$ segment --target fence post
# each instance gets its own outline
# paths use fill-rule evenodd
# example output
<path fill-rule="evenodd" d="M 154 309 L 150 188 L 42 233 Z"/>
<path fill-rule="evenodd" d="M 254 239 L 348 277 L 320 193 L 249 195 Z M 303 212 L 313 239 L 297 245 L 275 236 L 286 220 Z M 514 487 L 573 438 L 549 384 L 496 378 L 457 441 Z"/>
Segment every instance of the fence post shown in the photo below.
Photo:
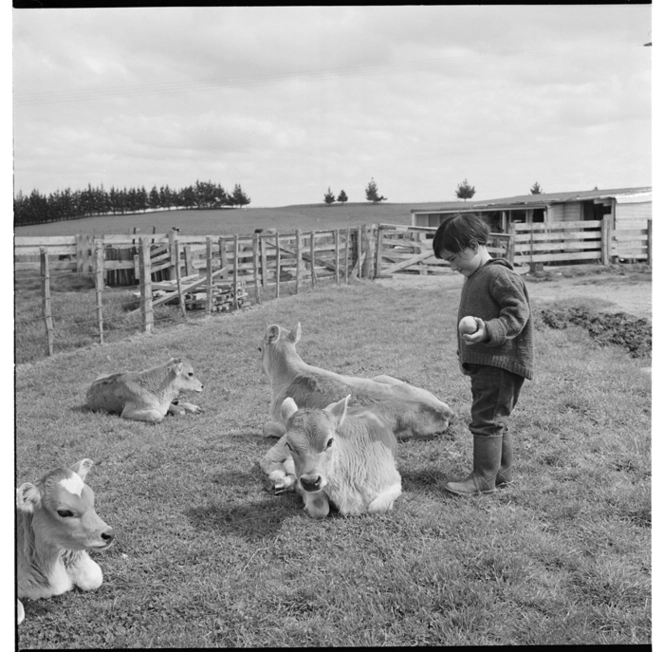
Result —
<path fill-rule="evenodd" d="M 510 223 L 508 227 L 508 233 L 509 237 L 507 249 L 507 259 L 513 266 L 515 258 L 515 242 L 516 228 L 514 223 Z"/>
<path fill-rule="evenodd" d="M 174 243 L 175 241 L 176 232 L 173 228 L 168 234 L 169 244 L 170 266 L 171 267 L 167 268 L 168 280 L 173 280 L 174 268 L 177 264 L 179 267 L 179 259 L 175 255 Z"/>
<path fill-rule="evenodd" d="M 206 236 L 206 260 L 207 282 L 206 305 L 206 312 L 208 316 L 212 314 L 212 241 L 212 236 Z"/>
<path fill-rule="evenodd" d="M 652 266 L 653 260 L 653 222 L 651 218 L 647 222 L 647 263 Z"/>
<path fill-rule="evenodd" d="M 339 267 L 340 263 L 340 253 L 339 238 L 340 236 L 339 229 L 334 230 L 335 255 L 335 281 L 336 285 L 339 285 L 340 281 Z"/>
<path fill-rule="evenodd" d="M 280 248 L 279 235 L 277 231 L 275 234 L 276 258 L 276 273 L 276 298 L 278 299 L 280 296 L 280 275 L 281 259 Z"/>
<path fill-rule="evenodd" d="M 312 231 L 310 237 L 310 254 L 311 276 L 311 284 L 312 288 L 315 287 L 317 279 L 316 280 L 315 263 L 315 231 Z"/>
<path fill-rule="evenodd" d="M 239 254 L 239 238 L 237 234 L 235 234 L 233 242 L 234 247 L 233 282 L 233 303 L 234 309 L 238 310 L 238 276 Z"/>
<path fill-rule="evenodd" d="M 223 269 L 227 264 L 227 258 L 225 242 L 225 237 L 219 237 L 219 245 L 220 263 L 220 267 Z M 227 276 L 227 273 L 225 272 L 220 274 L 220 278 L 224 280 Z"/>
<path fill-rule="evenodd" d="M 268 276 L 267 246 L 267 243 L 265 239 L 259 235 L 258 238 L 260 258 L 261 268 L 261 287 L 265 288 L 267 284 Z"/>
<path fill-rule="evenodd" d="M 185 270 L 185 276 L 189 276 L 194 274 L 195 269 L 193 266 L 191 247 L 189 244 L 184 246 Z"/>
<path fill-rule="evenodd" d="M 606 215 L 602 218 L 601 231 L 601 265 L 609 265 L 610 261 L 610 249 L 611 231 L 610 224 L 611 216 Z"/>
<path fill-rule="evenodd" d="M 135 275 L 131 280 L 132 270 L 123 270 L 124 274 L 123 278 L 125 285 L 135 284 L 137 279 Z M 134 260 L 136 253 L 136 247 L 132 246 L 132 248 L 127 250 L 124 255 L 127 260 Z M 137 227 L 133 227 L 132 231 L 134 235 L 138 234 L 141 230 Z M 132 245 L 136 244 L 136 240 L 132 239 Z"/>
<path fill-rule="evenodd" d="M 348 278 L 349 258 L 351 241 L 351 237 L 350 228 L 347 228 L 346 231 L 345 254 L 345 259 L 344 278 L 345 284 L 348 284 Z"/>
<path fill-rule="evenodd" d="M 296 294 L 300 293 L 299 292 L 299 288 L 301 275 L 302 259 L 301 236 L 301 232 L 298 228 L 296 231 Z"/>
<path fill-rule="evenodd" d="M 260 241 L 258 233 L 254 233 L 252 239 L 253 268 L 254 276 L 254 281 L 256 300 L 258 304 L 261 304 L 261 293 L 259 281 L 259 262 L 258 264 L 259 256 L 259 252 L 258 250 Z"/>
<path fill-rule="evenodd" d="M 96 305 L 96 310 L 99 333 L 100 344 L 104 345 L 103 316 L 103 307 L 102 300 L 104 285 L 104 266 L 103 243 L 99 240 L 95 240 L 95 283 Z"/>
<path fill-rule="evenodd" d="M 41 246 L 40 251 L 41 270 L 42 282 L 43 314 L 46 329 L 47 347 L 47 352 L 49 356 L 53 355 L 54 349 L 54 333 L 52 315 L 50 284 L 50 274 L 48 256 L 45 248 Z"/>
<path fill-rule="evenodd" d="M 183 317 L 186 321 L 186 310 L 183 293 L 182 292 L 181 274 L 180 263 L 180 254 L 179 241 L 175 238 L 173 245 L 174 247 L 176 264 L 175 269 L 177 290 L 178 294 L 178 299 L 181 311 L 182 311 Z"/>
<path fill-rule="evenodd" d="M 151 333 L 153 328 L 154 318 L 152 304 L 151 269 L 150 248 L 149 239 L 141 236 L 139 249 L 140 293 L 141 313 L 143 329 L 144 333 Z"/>
<path fill-rule="evenodd" d="M 371 279 L 375 278 L 376 274 L 375 269 L 375 225 L 367 225 L 365 231 L 366 244 L 365 269 L 365 274 L 366 278 Z"/>
<path fill-rule="evenodd" d="M 382 262 L 383 240 L 383 229 L 380 224 L 376 226 L 377 231 L 376 238 L 375 275 L 378 279 L 381 275 Z"/>
<path fill-rule="evenodd" d="M 358 225 L 357 230 L 357 275 L 358 279 L 362 277 L 362 239 L 363 227 Z"/>

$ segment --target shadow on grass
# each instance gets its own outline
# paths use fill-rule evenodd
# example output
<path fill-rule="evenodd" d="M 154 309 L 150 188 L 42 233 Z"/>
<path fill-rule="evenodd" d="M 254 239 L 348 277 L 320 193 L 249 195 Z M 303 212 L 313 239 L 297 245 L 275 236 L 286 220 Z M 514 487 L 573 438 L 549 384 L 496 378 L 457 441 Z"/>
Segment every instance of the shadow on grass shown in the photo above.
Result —
<path fill-rule="evenodd" d="M 431 465 L 426 467 L 419 467 L 413 470 L 407 469 L 400 469 L 400 473 L 402 477 L 402 487 L 403 491 L 414 492 L 421 490 L 426 490 L 443 484 L 449 480 L 440 465 Z"/>
<path fill-rule="evenodd" d="M 186 514 L 190 521 L 197 529 L 214 531 L 223 530 L 226 534 L 231 533 L 240 536 L 248 541 L 255 541 L 274 537 L 281 529 L 283 520 L 289 517 L 298 514 L 300 510 L 299 499 L 295 494 L 289 494 L 282 496 L 266 496 L 265 500 L 260 503 L 246 505 L 230 506 L 218 503 L 192 509 Z"/>
<path fill-rule="evenodd" d="M 301 500 L 295 492 L 276 496 L 266 490 L 262 472 L 256 463 L 253 469 L 246 471 L 232 471 L 216 473 L 209 478 L 211 482 L 221 485 L 238 494 L 241 504 L 216 502 L 188 510 L 187 516 L 192 524 L 199 530 L 222 530 L 226 533 L 233 533 L 251 541 L 274 537 L 280 530 L 284 519 L 300 514 L 301 508 Z M 247 494 L 255 494 L 252 502 L 246 502 Z M 254 493 L 258 485 L 262 486 L 259 494 Z"/>
<path fill-rule="evenodd" d="M 93 413 L 93 409 L 92 411 L 86 404 L 82 404 L 80 405 L 72 406 L 70 409 L 71 412 L 80 413 Z"/>

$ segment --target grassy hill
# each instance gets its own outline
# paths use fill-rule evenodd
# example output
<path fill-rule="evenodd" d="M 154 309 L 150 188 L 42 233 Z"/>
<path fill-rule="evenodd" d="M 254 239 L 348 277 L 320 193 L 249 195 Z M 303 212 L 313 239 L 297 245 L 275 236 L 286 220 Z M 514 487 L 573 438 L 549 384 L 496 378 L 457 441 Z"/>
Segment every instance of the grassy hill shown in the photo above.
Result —
<path fill-rule="evenodd" d="M 185 210 L 152 212 L 135 214 L 100 216 L 37 225 L 17 227 L 14 232 L 16 236 L 61 235 L 73 235 L 79 233 L 96 233 L 101 234 L 130 233 L 136 227 L 143 233 L 152 233 L 155 226 L 157 233 L 169 232 L 172 227 L 179 227 L 182 234 L 193 235 L 220 235 L 253 233 L 256 228 L 269 229 L 273 228 L 283 232 L 299 229 L 306 231 L 344 228 L 373 223 L 410 224 L 410 210 L 440 207 L 445 202 L 417 203 L 412 204 L 384 203 L 376 204 L 359 202 L 340 205 L 311 204 L 271 208 L 257 208 L 214 210 Z"/>

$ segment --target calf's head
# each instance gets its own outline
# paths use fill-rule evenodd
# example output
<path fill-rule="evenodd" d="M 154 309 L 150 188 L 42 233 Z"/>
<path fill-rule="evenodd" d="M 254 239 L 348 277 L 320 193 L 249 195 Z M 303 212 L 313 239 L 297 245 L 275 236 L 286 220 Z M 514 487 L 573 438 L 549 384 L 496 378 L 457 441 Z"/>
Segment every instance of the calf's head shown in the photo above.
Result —
<path fill-rule="evenodd" d="M 280 372 L 280 366 L 286 360 L 299 357 L 296 351 L 295 347 L 301 336 L 301 326 L 299 322 L 292 331 L 288 331 L 277 325 L 268 326 L 259 349 L 261 356 L 261 361 L 262 371 L 271 379 Z"/>
<path fill-rule="evenodd" d="M 287 398 L 282 405 L 282 416 L 287 424 L 286 444 L 292 455 L 296 476 L 302 489 L 309 492 L 317 492 L 324 489 L 334 468 L 337 457 L 337 431 L 345 419 L 350 394 L 343 399 L 329 405 L 324 409 L 298 409 L 292 398 Z"/>
<path fill-rule="evenodd" d="M 36 484 L 25 483 L 17 490 L 16 497 L 17 510 L 32 514 L 32 525 L 37 537 L 61 548 L 69 550 L 79 550 L 102 549 L 110 545 L 114 537 L 113 531 L 97 514 L 94 508 L 94 495 L 91 489 L 85 484 L 84 480 L 93 463 L 91 459 L 83 459 L 68 469 L 58 468 L 43 476 Z"/>
<path fill-rule="evenodd" d="M 172 378 L 175 385 L 180 391 L 187 391 L 202 392 L 204 385 L 195 377 L 193 367 L 189 361 L 185 359 L 173 359 L 169 360 L 168 367 L 169 373 Z"/>

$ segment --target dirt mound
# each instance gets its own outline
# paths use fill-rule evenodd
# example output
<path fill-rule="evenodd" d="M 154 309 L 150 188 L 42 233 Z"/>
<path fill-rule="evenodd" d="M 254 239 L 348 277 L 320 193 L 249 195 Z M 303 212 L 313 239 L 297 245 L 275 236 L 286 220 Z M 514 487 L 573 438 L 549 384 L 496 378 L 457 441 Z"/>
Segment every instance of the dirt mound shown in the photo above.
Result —
<path fill-rule="evenodd" d="M 648 320 L 636 317 L 623 312 L 610 313 L 600 312 L 592 312 L 579 308 L 568 308 L 566 309 L 545 309 L 540 312 L 540 316 L 543 323 L 552 328 L 563 329 L 572 324 L 581 326 L 587 330 L 593 339 L 604 345 L 612 344 L 621 346 L 627 349 L 632 357 L 639 358 L 649 357 L 652 352 L 652 325 Z"/>

